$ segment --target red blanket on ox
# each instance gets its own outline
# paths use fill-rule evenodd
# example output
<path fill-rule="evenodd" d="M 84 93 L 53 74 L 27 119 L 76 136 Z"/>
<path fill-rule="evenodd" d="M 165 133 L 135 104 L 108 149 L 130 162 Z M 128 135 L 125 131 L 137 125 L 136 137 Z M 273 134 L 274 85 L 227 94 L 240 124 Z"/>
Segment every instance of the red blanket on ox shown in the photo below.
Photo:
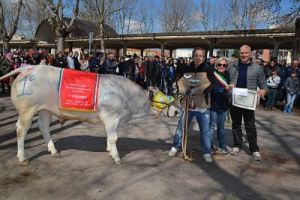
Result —
<path fill-rule="evenodd" d="M 59 90 L 59 103 L 61 109 L 65 109 L 91 112 L 96 111 L 96 107 L 98 99 L 98 88 L 99 76 L 96 75 L 98 74 L 92 73 L 80 72 L 75 70 L 63 69 L 61 73 L 60 85 Z"/>

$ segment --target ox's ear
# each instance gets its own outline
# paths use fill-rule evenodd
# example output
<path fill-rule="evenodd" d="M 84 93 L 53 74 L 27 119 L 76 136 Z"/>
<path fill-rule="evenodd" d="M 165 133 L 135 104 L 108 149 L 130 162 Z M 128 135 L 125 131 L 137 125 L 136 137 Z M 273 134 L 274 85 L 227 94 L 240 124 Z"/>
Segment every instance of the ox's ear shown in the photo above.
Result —
<path fill-rule="evenodd" d="M 158 88 L 153 86 L 149 86 L 148 89 L 148 95 L 150 99 L 153 99 L 154 95 L 160 90 Z"/>
<path fill-rule="evenodd" d="M 159 93 L 159 91 L 158 87 L 154 86 L 149 86 L 148 89 L 148 91 L 150 91 L 155 95 L 158 91 Z"/>

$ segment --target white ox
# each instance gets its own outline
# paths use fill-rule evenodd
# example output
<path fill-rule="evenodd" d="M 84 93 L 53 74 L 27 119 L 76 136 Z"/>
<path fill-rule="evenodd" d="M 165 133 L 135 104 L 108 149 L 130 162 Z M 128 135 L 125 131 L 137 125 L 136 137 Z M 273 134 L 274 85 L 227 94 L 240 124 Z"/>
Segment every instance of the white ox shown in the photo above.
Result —
<path fill-rule="evenodd" d="M 52 115 L 57 116 L 61 121 L 72 119 L 92 123 L 97 123 L 101 122 L 104 124 L 107 136 L 107 150 L 117 164 L 120 163 L 120 159 L 116 144 L 118 137 L 116 130 L 120 122 L 145 116 L 151 111 L 151 104 L 146 91 L 131 81 L 121 76 L 107 75 L 101 75 L 98 95 L 99 93 L 99 99 L 95 114 L 75 111 L 68 111 L 59 109 L 59 90 L 58 86 L 59 82 L 61 69 L 49 66 L 24 66 L 0 78 L 1 79 L 20 73 L 12 85 L 11 90 L 11 99 L 19 115 L 16 125 L 17 131 L 17 140 L 18 150 L 17 155 L 20 165 L 28 165 L 29 161 L 26 158 L 24 150 L 24 141 L 27 133 L 31 126 L 32 120 L 35 114 L 38 113 L 38 125 L 43 137 L 47 144 L 48 150 L 52 156 L 56 157 L 60 156 L 50 136 L 50 124 Z"/>

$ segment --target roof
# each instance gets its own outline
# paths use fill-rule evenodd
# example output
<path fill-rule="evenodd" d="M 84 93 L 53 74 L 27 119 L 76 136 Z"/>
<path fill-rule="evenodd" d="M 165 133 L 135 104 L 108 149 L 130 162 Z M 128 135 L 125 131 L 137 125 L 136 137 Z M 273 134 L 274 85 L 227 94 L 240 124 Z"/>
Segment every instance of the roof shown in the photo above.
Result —
<path fill-rule="evenodd" d="M 87 20 L 80 19 L 76 18 L 78 19 L 75 19 L 74 23 L 70 30 L 69 38 L 78 37 L 87 37 L 89 33 L 90 32 L 94 32 L 94 37 L 95 37 L 99 36 L 99 25 L 98 27 L 96 23 L 91 22 Z M 35 38 L 35 40 L 40 41 L 44 41 L 50 43 L 54 42 L 56 37 L 54 33 L 48 20 L 43 20 L 39 25 L 36 31 Z M 118 36 L 118 35 L 115 30 L 111 27 L 105 23 L 104 28 L 104 37 L 114 37 Z M 71 18 L 64 18 L 65 21 L 70 22 Z"/>

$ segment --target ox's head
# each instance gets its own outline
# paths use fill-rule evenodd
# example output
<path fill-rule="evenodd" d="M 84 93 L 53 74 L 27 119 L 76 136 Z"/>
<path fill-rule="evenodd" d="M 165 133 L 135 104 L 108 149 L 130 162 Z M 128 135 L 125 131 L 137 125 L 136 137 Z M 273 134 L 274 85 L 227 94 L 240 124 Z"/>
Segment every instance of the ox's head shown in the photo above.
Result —
<path fill-rule="evenodd" d="M 180 108 L 178 101 L 181 98 L 175 98 L 172 96 L 170 96 L 166 95 L 162 92 L 156 87 L 150 87 L 148 88 L 152 111 L 155 113 L 156 117 L 157 117 L 161 114 L 163 114 L 163 116 L 171 117 L 175 117 L 179 114 Z"/>

